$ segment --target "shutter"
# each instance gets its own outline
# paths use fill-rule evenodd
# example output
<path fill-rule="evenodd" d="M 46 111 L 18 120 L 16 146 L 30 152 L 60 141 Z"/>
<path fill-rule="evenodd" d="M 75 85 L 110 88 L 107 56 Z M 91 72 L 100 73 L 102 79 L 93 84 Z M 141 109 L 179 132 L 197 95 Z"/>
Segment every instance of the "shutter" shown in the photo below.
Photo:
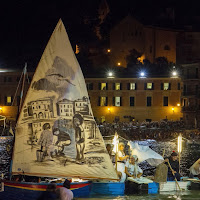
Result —
<path fill-rule="evenodd" d="M 137 83 L 135 83 L 135 90 L 137 90 Z"/>
<path fill-rule="evenodd" d="M 130 90 L 130 83 L 127 83 L 127 90 Z"/>
<path fill-rule="evenodd" d="M 98 100 L 98 106 L 100 106 L 101 97 L 99 95 Z"/>
<path fill-rule="evenodd" d="M 122 97 L 120 97 L 120 106 L 122 106 Z"/>
<path fill-rule="evenodd" d="M 161 90 L 165 89 L 164 88 L 164 84 L 162 82 L 161 84 Z"/>
<path fill-rule="evenodd" d="M 147 83 L 144 83 L 144 90 L 148 89 L 147 88 Z"/>
<path fill-rule="evenodd" d="M 115 83 L 113 83 L 113 90 L 115 90 Z"/>
<path fill-rule="evenodd" d="M 99 83 L 98 86 L 99 90 L 101 90 L 101 83 Z"/>
<path fill-rule="evenodd" d="M 152 83 L 152 90 L 154 90 L 154 83 Z"/>
<path fill-rule="evenodd" d="M 122 90 L 122 83 L 120 83 L 120 90 Z"/>
<path fill-rule="evenodd" d="M 108 83 L 106 83 L 106 90 L 108 90 Z"/>
<path fill-rule="evenodd" d="M 113 106 L 115 106 L 115 97 L 113 97 Z"/>
<path fill-rule="evenodd" d="M 106 104 L 105 102 L 106 105 L 105 106 L 109 105 L 108 104 L 108 97 L 106 97 Z"/>
<path fill-rule="evenodd" d="M 7 105 L 7 96 L 5 96 L 4 99 L 4 105 Z"/>
<path fill-rule="evenodd" d="M 180 90 L 180 83 L 178 83 L 178 90 Z"/>
<path fill-rule="evenodd" d="M 171 83 L 169 83 L 169 90 L 171 90 Z"/>
<path fill-rule="evenodd" d="M 13 96 L 11 96 L 11 105 L 13 102 Z"/>

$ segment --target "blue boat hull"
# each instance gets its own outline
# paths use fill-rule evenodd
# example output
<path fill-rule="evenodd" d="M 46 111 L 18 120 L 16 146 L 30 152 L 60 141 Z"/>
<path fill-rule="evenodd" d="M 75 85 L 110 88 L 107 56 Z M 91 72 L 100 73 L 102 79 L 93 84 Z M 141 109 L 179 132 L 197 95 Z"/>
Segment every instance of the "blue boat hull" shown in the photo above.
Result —
<path fill-rule="evenodd" d="M 40 195 L 45 191 L 48 184 L 49 183 L 37 183 L 9 182 L 4 182 L 4 191 L 2 192 L 0 192 L 0 200 L 37 200 Z M 87 182 L 75 183 L 71 183 L 71 189 L 74 195 L 74 197 L 87 197 L 89 196 L 91 187 L 91 184 L 88 180 Z M 62 187 L 62 183 L 58 183 L 57 186 L 58 187 Z"/>
<path fill-rule="evenodd" d="M 92 183 L 91 194 L 93 195 L 97 194 L 106 195 L 124 195 L 125 185 L 124 183 L 116 182 L 94 182 Z"/>

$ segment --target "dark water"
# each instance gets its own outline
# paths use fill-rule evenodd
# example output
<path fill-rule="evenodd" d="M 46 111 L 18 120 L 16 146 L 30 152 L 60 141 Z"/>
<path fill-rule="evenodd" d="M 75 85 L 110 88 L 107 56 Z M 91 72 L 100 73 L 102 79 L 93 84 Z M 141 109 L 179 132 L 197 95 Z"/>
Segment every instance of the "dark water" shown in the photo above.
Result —
<path fill-rule="evenodd" d="M 90 199 L 92 200 L 105 199 L 112 200 L 110 199 L 117 200 L 130 200 L 134 199 L 139 200 L 196 200 L 200 200 L 200 191 L 186 191 L 180 192 L 176 191 L 178 192 L 169 193 L 165 193 L 154 195 L 149 195 L 145 194 L 126 196 L 117 196 L 119 197 L 111 196 L 91 196 Z M 189 144 L 185 141 L 183 144 L 183 150 L 181 156 L 181 174 L 186 177 L 189 173 L 188 169 L 196 160 L 200 158 L 200 144 Z M 8 150 L 10 149 L 8 147 L 12 146 L 13 140 L 10 138 L 5 139 L 0 138 L 0 173 L 4 173 L 7 176 L 9 172 L 11 156 L 12 154 L 12 149 Z M 155 151 L 162 155 L 165 148 L 165 156 L 169 156 L 172 152 L 173 150 L 177 151 L 177 146 L 176 141 L 172 142 L 157 142 L 154 140 L 147 140 L 143 141 L 139 141 L 139 144 L 143 145 L 147 145 Z M 154 174 L 155 168 L 150 166 L 147 162 L 144 162 L 140 164 L 140 166 L 144 171 L 144 175 L 150 175 L 150 176 Z M 81 198 L 82 200 L 87 198 Z"/>

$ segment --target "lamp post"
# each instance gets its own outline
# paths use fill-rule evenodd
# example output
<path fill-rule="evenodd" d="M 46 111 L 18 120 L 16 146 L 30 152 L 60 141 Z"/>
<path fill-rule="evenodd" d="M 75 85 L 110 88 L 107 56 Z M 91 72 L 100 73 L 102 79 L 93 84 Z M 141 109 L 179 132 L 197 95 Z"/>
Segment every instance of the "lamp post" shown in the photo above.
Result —
<path fill-rule="evenodd" d="M 177 142 L 178 146 L 178 150 L 177 148 L 178 151 L 179 159 L 179 174 L 180 172 L 180 158 L 182 150 L 182 137 L 181 133 L 178 137 L 178 144 Z"/>
<path fill-rule="evenodd" d="M 117 170 L 117 159 L 118 147 L 119 141 L 117 132 L 116 132 L 112 142 L 113 146 L 114 144 L 113 151 L 115 154 L 115 160 L 116 172 Z"/>

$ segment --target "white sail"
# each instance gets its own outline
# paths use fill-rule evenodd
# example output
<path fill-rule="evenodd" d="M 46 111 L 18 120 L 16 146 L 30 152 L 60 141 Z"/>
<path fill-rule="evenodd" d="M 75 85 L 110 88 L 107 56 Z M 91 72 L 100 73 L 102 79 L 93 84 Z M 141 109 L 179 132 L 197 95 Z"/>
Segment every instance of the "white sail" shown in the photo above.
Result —
<path fill-rule="evenodd" d="M 117 179 L 116 173 L 107 153 L 103 139 L 97 126 L 94 119 L 83 75 L 73 51 L 64 26 L 60 19 L 49 41 L 38 65 L 21 111 L 17 125 L 14 152 L 14 156 L 12 170 L 13 174 L 18 174 L 22 173 L 27 175 L 57 177 L 69 177 L 92 178 Z"/>

